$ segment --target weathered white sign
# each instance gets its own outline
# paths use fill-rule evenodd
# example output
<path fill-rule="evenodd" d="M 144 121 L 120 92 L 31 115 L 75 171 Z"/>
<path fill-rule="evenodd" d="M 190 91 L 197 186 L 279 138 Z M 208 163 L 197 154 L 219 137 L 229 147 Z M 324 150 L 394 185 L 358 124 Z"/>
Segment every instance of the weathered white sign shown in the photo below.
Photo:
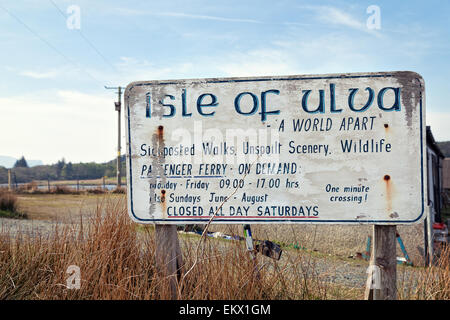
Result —
<path fill-rule="evenodd" d="M 310 75 L 240 78 L 226 78 L 132 82 L 125 92 L 127 148 L 128 211 L 133 220 L 142 223 L 183 224 L 206 223 L 213 217 L 212 223 L 333 223 L 406 224 L 420 221 L 425 215 L 426 183 L 424 154 L 425 150 L 425 109 L 424 82 L 420 75 L 412 72 L 383 72 L 385 73 Z"/>

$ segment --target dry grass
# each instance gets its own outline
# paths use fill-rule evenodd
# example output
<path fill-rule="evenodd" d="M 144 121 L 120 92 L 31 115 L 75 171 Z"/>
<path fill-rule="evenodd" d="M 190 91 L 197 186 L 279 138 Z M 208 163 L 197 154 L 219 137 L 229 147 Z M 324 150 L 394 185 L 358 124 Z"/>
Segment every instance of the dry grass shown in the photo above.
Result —
<path fill-rule="evenodd" d="M 152 228 L 140 228 L 141 232 L 136 232 L 136 225 L 131 222 L 125 210 L 123 198 L 101 202 L 97 207 L 96 214 L 87 221 L 61 228 L 56 226 L 52 233 L 47 236 L 36 234 L 10 234 L 8 230 L 0 230 L 0 299 L 166 299 L 170 297 L 169 282 L 166 277 L 161 276 L 155 263 L 155 246 Z M 184 280 L 179 299 L 327 299 L 326 287 L 317 279 L 310 276 L 310 270 L 303 270 L 298 257 L 285 266 L 280 266 L 270 260 L 259 266 L 259 277 L 255 277 L 255 268 L 242 242 L 223 242 L 207 239 L 202 245 L 202 258 Z M 81 273 L 81 286 L 79 290 L 66 288 L 67 268 L 72 265 L 79 266 Z M 194 262 L 194 249 L 197 245 L 193 239 L 183 242 L 184 271 L 190 268 Z"/>
<path fill-rule="evenodd" d="M 116 194 L 126 194 L 126 188 L 122 187 L 117 187 L 111 191 L 111 193 Z"/>
<path fill-rule="evenodd" d="M 257 239 L 266 239 L 274 241 L 287 247 L 302 247 L 311 250 L 317 250 L 323 253 L 345 258 L 349 256 L 353 256 L 358 252 L 364 252 L 366 248 L 367 237 L 372 233 L 372 227 L 367 225 L 273 225 L 252 225 L 253 236 Z M 59 194 L 46 192 L 28 193 L 24 192 L 17 195 L 20 210 L 28 213 L 30 218 L 42 220 L 58 220 L 62 217 L 70 216 L 81 211 L 85 212 L 91 208 L 95 207 L 97 196 L 116 197 L 124 196 L 125 189 L 114 190 L 107 192 L 95 189 L 90 193 L 86 190 L 78 192 L 63 192 Z M 423 254 L 424 238 L 422 224 L 407 226 L 401 226 L 397 227 L 409 255 L 415 266 L 423 266 L 424 260 Z M 210 230 L 231 234 L 242 235 L 242 225 L 211 225 Z M 399 245 L 397 245 L 397 256 L 403 256 Z"/>
<path fill-rule="evenodd" d="M 0 190 L 0 210 L 5 211 L 17 212 L 17 196 L 14 194 L 5 190 Z"/>
<path fill-rule="evenodd" d="M 105 194 L 95 195 L 97 194 L 82 194 L 78 195 L 68 194 L 17 194 L 19 210 L 27 213 L 28 217 L 33 220 L 60 221 L 64 222 L 80 215 L 87 217 L 95 213 L 97 204 L 97 202 L 104 198 L 107 199 L 111 198 L 112 199 L 125 198 L 119 195 Z"/>
<path fill-rule="evenodd" d="M 355 255 L 358 252 L 364 252 L 366 249 L 367 237 L 372 234 L 372 226 L 368 225 L 286 225 L 281 224 L 273 225 L 256 225 L 252 226 L 252 230 L 253 234 L 256 239 L 267 239 L 278 243 L 286 247 L 297 247 L 320 251 L 320 252 L 344 258 Z M 423 224 L 419 224 L 408 226 L 398 226 L 397 229 L 406 248 L 408 254 L 415 266 L 420 266 L 424 264 L 423 249 L 424 240 L 423 231 Z M 241 233 L 242 226 L 238 225 L 214 225 L 210 227 L 214 231 L 237 234 Z M 403 257 L 400 247 L 397 243 L 397 256 Z"/>
<path fill-rule="evenodd" d="M 64 227 L 57 225 L 50 234 L 12 233 L 8 230 L 0 229 L 0 299 L 167 299 L 171 297 L 169 280 L 156 265 L 154 231 L 152 227 L 138 226 L 130 221 L 126 211 L 125 196 L 111 195 L 96 203 L 94 214 Z M 183 300 L 242 299 L 254 300 L 289 299 L 362 299 L 362 288 L 350 288 L 326 282 L 320 273 L 311 254 L 303 250 L 288 250 L 283 253 L 284 258 L 278 262 L 260 256 L 255 266 L 242 241 L 223 241 L 207 238 L 200 244 L 201 258 L 196 262 L 199 237 L 182 237 L 183 266 L 182 275 L 196 263 L 195 267 L 183 279 L 178 298 Z M 450 291 L 449 251 L 444 251 L 437 265 L 431 268 L 418 269 L 419 277 L 415 279 L 406 279 L 403 283 L 406 289 L 399 293 L 399 299 L 449 299 Z M 71 276 L 66 271 L 72 265 L 79 266 L 81 274 L 81 289 L 68 289 L 66 280 Z M 291 241 L 302 242 L 297 230 L 288 226 L 284 236 Z M 310 241 L 317 239 L 318 234 L 316 229 L 311 235 Z M 69 197 L 64 194 L 56 197 Z M 415 281 L 413 285 L 407 281 Z"/>
<path fill-rule="evenodd" d="M 0 217 L 14 218 L 23 219 L 27 218 L 27 215 L 23 213 L 18 210 L 18 201 L 17 197 L 14 193 L 10 192 L 5 189 L 0 189 Z"/>
<path fill-rule="evenodd" d="M 403 296 L 404 299 L 431 300 L 450 300 L 450 246 L 443 249 L 440 256 L 432 267 L 424 268 L 420 271 L 416 286 L 416 289 L 408 292 Z"/>

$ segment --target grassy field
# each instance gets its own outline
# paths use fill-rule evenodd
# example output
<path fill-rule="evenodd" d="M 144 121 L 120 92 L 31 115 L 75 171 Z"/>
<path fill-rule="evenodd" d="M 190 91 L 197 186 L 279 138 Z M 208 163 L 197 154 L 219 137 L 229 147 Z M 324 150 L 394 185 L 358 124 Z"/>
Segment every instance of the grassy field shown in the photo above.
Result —
<path fill-rule="evenodd" d="M 301 247 L 344 258 L 366 251 L 367 237 L 372 234 L 372 227 L 367 225 L 260 225 L 256 225 L 251 228 L 256 239 L 263 239 L 274 240 L 286 246 Z M 423 226 L 420 224 L 409 226 L 398 226 L 397 229 L 403 241 L 409 256 L 416 266 L 423 265 L 424 261 L 423 254 L 424 239 L 423 234 Z M 227 233 L 239 233 L 242 226 L 232 226 L 212 225 L 211 230 Z M 403 257 L 403 253 L 397 244 L 397 257 Z"/>
<path fill-rule="evenodd" d="M 117 194 L 82 194 L 78 195 L 66 194 L 18 194 L 18 209 L 27 213 L 29 219 L 37 220 L 60 221 L 66 222 L 75 219 L 79 219 L 80 215 L 86 216 L 90 216 L 94 214 L 97 206 L 107 199 L 118 199 L 125 198 L 125 195 Z"/>
<path fill-rule="evenodd" d="M 2 229 L 0 236 L 0 299 L 169 299 L 169 280 L 155 264 L 155 248 L 153 228 L 140 228 L 141 232 L 136 232 L 136 225 L 127 217 L 123 197 L 103 200 L 96 206 L 93 215 L 89 216 L 83 229 L 69 227 L 55 228 L 53 232 L 46 236 L 31 237 L 24 234 L 18 239 Z M 290 261 L 289 271 L 285 266 L 261 269 L 259 278 L 255 278 L 253 264 L 242 242 L 231 242 L 226 246 L 212 239 L 206 239 L 201 248 L 203 259 L 197 260 L 197 238 L 191 238 L 183 243 L 184 270 L 188 270 L 192 265 L 196 265 L 191 272 L 182 278 L 178 298 L 183 299 L 327 299 L 327 289 L 318 278 L 303 276 L 301 269 L 295 268 L 302 260 Z M 67 268 L 72 265 L 78 266 L 81 271 L 81 286 L 79 290 L 69 290 L 66 285 Z M 335 297 L 341 290 L 334 286 L 330 297 Z M 30 212 L 30 217 L 38 214 Z M 30 201 L 25 198 L 22 202 Z M 60 198 L 60 202 L 67 203 Z"/>
<path fill-rule="evenodd" d="M 168 279 L 155 264 L 154 227 L 133 224 L 126 213 L 126 195 L 108 193 L 95 195 L 17 194 L 17 208 L 28 214 L 28 220 L 39 222 L 57 221 L 65 223 L 56 225 L 50 224 L 51 232 L 31 234 L 0 228 L 0 299 L 166 299 L 170 297 Z M 180 299 L 363 299 L 366 261 L 349 259 L 348 255 L 365 250 L 365 239 L 370 232 L 370 227 L 330 226 L 268 226 L 254 225 L 253 229 L 255 238 L 272 240 L 284 244 L 284 251 L 281 260 L 277 262 L 265 257 L 258 257 L 259 278 L 254 276 L 254 266 L 242 241 L 227 241 L 210 238 L 200 241 L 200 237 L 180 234 L 184 262 L 178 295 Z M 399 299 L 450 299 L 450 272 L 447 252 L 441 259 L 441 265 L 430 268 L 398 266 Z M 69 290 L 66 285 L 67 267 L 77 265 L 81 271 L 81 289 Z M 412 227 L 408 229 L 399 228 L 408 250 L 412 248 L 420 238 Z M 214 225 L 212 229 L 219 229 L 230 234 L 242 235 L 242 226 Z M 362 283 L 354 280 L 352 276 L 362 278 Z M 291 243 L 297 243 L 301 249 L 295 249 Z M 184 273 L 192 268 L 192 272 Z"/>
<path fill-rule="evenodd" d="M 364 225 L 358 226 L 336 225 L 255 225 L 251 228 L 255 238 L 274 241 L 286 247 L 298 247 L 346 258 L 365 251 L 367 238 L 371 233 L 371 227 Z M 93 214 L 99 204 L 107 199 L 121 199 L 127 197 L 122 194 L 83 194 L 79 195 L 63 194 L 18 194 L 18 207 L 21 212 L 26 212 L 30 219 L 56 221 L 67 221 L 75 219 L 79 219 L 80 215 L 89 216 Z M 409 256 L 416 266 L 423 265 L 423 228 L 421 224 L 410 226 L 399 226 L 398 231 L 404 243 Z M 211 231 L 218 231 L 233 235 L 242 235 L 242 225 L 211 225 Z M 398 245 L 398 257 L 404 256 Z"/>
<path fill-rule="evenodd" d="M 345 258 L 354 255 L 358 252 L 364 252 L 366 248 L 367 237 L 371 234 L 371 226 L 327 225 L 253 225 L 252 230 L 256 239 L 265 239 L 277 242 L 285 247 L 301 247 Z M 98 204 L 106 199 L 121 199 L 126 195 L 116 194 L 83 194 L 79 195 L 63 194 L 18 194 L 18 201 L 19 210 L 26 213 L 30 219 L 56 221 L 67 221 L 71 219 L 78 219 L 80 215 L 88 216 L 94 213 Z M 399 226 L 398 229 L 408 253 L 414 264 L 419 266 L 423 264 L 423 228 L 420 224 L 411 226 Z M 210 227 L 212 231 L 218 231 L 233 235 L 242 235 L 242 225 L 214 225 Z M 404 256 L 398 245 L 398 257 Z"/>

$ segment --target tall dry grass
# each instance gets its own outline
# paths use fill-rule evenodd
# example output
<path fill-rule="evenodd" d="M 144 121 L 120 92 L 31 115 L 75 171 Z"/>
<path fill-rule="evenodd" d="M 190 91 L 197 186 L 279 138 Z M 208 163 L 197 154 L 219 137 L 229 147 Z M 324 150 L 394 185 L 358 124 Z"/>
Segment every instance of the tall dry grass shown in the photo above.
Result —
<path fill-rule="evenodd" d="M 258 225 L 252 226 L 252 233 L 256 239 L 266 239 L 277 242 L 285 247 L 300 247 L 319 251 L 323 253 L 342 257 L 355 256 L 358 252 L 363 253 L 366 249 L 368 235 L 372 235 L 372 225 L 306 225 L 272 224 L 270 225 Z M 397 228 L 409 256 L 415 266 L 423 266 L 425 259 L 423 255 L 424 242 L 423 227 L 422 223 L 413 225 L 399 225 Z M 228 233 L 238 233 L 243 226 L 235 225 L 213 225 L 210 230 Z M 403 256 L 400 246 L 396 244 L 398 258 Z"/>
<path fill-rule="evenodd" d="M 38 233 L 14 232 L 4 229 L 0 230 L 0 299 L 167 299 L 171 297 L 169 279 L 161 275 L 156 265 L 154 232 L 152 227 L 137 227 L 127 216 L 123 198 L 99 203 L 94 216 L 88 221 L 84 221 L 64 226 L 57 226 L 48 234 Z M 261 259 L 255 266 L 242 242 L 226 242 L 213 239 L 204 239 L 200 246 L 202 254 L 197 262 L 196 257 L 199 238 L 187 238 L 182 241 L 184 272 L 195 265 L 191 272 L 183 278 L 183 285 L 179 293 L 178 299 L 322 299 L 327 299 L 326 287 L 319 280 L 312 277 L 310 271 L 304 270 L 298 256 L 285 265 L 280 265 L 269 259 Z M 66 280 L 71 276 L 67 272 L 68 266 L 79 266 L 81 275 L 81 289 L 68 289 Z"/>
<path fill-rule="evenodd" d="M 57 225 L 48 233 L 34 233 L 10 230 L 0 227 L 0 299 L 171 299 L 170 280 L 161 273 L 156 264 L 154 230 L 151 226 L 138 226 L 131 221 L 126 212 L 125 199 L 108 199 L 98 203 L 95 213 L 89 220 L 84 219 L 69 225 Z M 283 251 L 283 263 L 259 256 L 256 263 L 250 257 L 242 241 L 224 241 L 208 238 L 199 243 L 199 237 L 181 237 L 181 245 L 183 254 L 182 285 L 177 297 L 184 300 L 243 299 L 253 300 L 290 299 L 353 299 L 363 297 L 324 281 L 315 264 L 316 260 L 301 250 Z M 407 282 L 408 291 L 398 295 L 402 299 L 449 299 L 450 286 L 449 251 L 445 251 L 436 266 L 421 270 L 413 285 Z M 68 267 L 74 265 L 80 267 L 81 283 L 80 289 L 68 289 L 67 280 L 71 275 L 67 273 Z M 195 265 L 190 272 L 185 272 Z"/>
<path fill-rule="evenodd" d="M 17 201 L 17 197 L 14 193 L 10 192 L 5 189 L 0 189 L 0 210 L 14 212 L 16 212 L 18 207 Z"/>
<path fill-rule="evenodd" d="M 412 299 L 419 300 L 450 300 L 450 247 L 446 246 L 441 252 L 440 256 L 439 256 L 431 267 L 421 269 L 418 278 L 414 281 L 414 285 L 414 290 L 410 290 L 401 296 L 400 298 L 412 300 Z"/>
<path fill-rule="evenodd" d="M 91 299 L 124 298 L 129 297 L 128 289 L 135 281 L 132 277 L 138 266 L 144 268 L 144 259 L 139 259 L 140 254 L 136 240 L 136 234 L 132 227 L 123 214 L 117 214 L 124 210 L 109 202 L 104 210 L 99 206 L 96 214 L 89 223 L 62 227 L 55 226 L 54 230 L 48 234 L 36 233 L 18 233 L 14 234 L 9 230 L 1 230 L 0 237 L 0 299 Z M 81 271 L 81 290 L 67 290 L 66 285 L 66 279 L 70 276 L 66 272 L 70 265 L 79 266 Z"/>
<path fill-rule="evenodd" d="M 0 188 L 0 217 L 12 218 L 19 219 L 27 219 L 27 214 L 23 213 L 18 210 L 18 201 L 17 196 L 13 193 L 4 188 Z"/>

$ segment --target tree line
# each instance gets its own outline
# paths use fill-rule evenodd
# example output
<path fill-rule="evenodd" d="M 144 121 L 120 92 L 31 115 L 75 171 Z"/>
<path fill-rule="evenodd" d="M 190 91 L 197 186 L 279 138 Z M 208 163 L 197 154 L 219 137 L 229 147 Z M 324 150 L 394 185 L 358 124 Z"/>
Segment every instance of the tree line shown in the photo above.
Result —
<path fill-rule="evenodd" d="M 64 158 L 51 165 L 41 165 L 32 167 L 28 167 L 26 160 L 23 156 L 21 159 L 17 160 L 14 166 L 11 170 L 14 183 L 26 183 L 35 180 L 49 180 L 53 181 L 58 180 L 98 179 L 104 176 L 109 177 L 115 177 L 117 172 L 116 167 L 116 159 L 110 161 L 105 163 L 97 163 L 93 162 L 85 163 L 78 163 L 66 162 Z M 0 183 L 8 183 L 8 169 L 4 167 L 0 166 Z M 125 156 L 121 156 L 121 169 L 122 175 L 125 175 Z"/>

